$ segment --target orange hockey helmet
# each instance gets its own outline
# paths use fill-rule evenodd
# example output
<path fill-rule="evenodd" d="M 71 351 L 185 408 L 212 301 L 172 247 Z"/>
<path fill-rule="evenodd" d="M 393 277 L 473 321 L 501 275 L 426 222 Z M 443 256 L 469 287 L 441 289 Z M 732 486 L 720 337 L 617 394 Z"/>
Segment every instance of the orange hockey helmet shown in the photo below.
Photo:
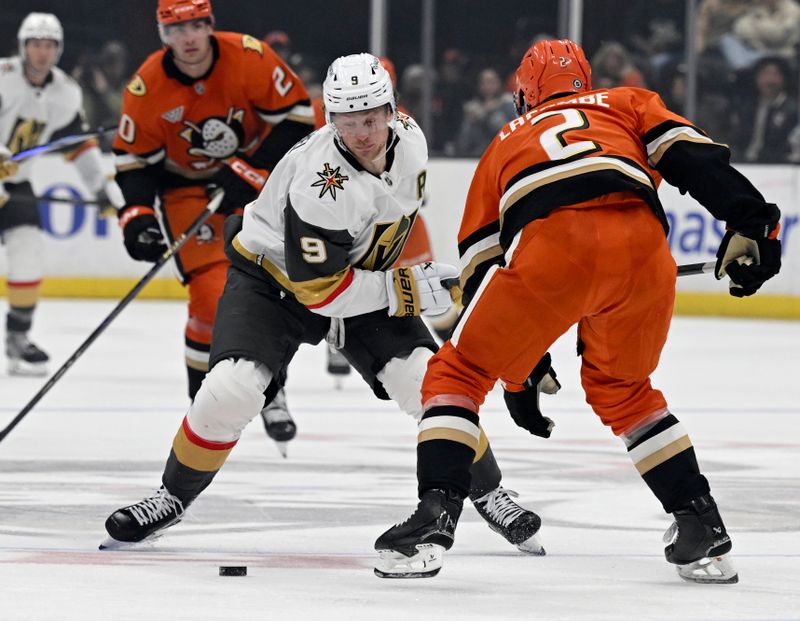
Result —
<path fill-rule="evenodd" d="M 159 25 L 167 25 L 197 19 L 208 19 L 213 21 L 213 17 L 210 0 L 158 0 L 157 17 L 157 21 Z"/>
<path fill-rule="evenodd" d="M 514 97 L 518 114 L 522 114 L 555 95 L 581 92 L 591 90 L 591 68 L 581 47 L 571 40 L 546 40 L 535 43 L 525 54 L 516 72 L 516 85 Z"/>

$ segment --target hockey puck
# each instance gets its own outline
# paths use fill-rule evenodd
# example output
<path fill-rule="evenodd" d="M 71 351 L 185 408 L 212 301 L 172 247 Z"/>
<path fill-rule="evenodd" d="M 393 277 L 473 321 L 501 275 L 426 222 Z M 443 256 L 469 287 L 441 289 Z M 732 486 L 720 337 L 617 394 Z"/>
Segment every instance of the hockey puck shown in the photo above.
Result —
<path fill-rule="evenodd" d="M 219 566 L 219 576 L 247 576 L 247 566 Z"/>

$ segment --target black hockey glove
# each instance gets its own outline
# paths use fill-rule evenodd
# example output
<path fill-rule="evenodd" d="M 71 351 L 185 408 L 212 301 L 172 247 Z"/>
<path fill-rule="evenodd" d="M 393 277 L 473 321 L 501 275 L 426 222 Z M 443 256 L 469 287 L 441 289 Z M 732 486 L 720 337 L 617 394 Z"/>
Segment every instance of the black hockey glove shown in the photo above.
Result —
<path fill-rule="evenodd" d="M 551 355 L 547 352 L 536 366 L 524 384 L 524 390 L 518 392 L 504 391 L 504 399 L 512 418 L 517 425 L 527 430 L 534 435 L 548 439 L 554 426 L 554 421 L 540 413 L 539 396 L 541 392 L 548 394 L 556 394 L 561 386 L 551 365 Z"/>
<path fill-rule="evenodd" d="M 128 254 L 135 260 L 154 262 L 166 251 L 167 245 L 153 209 L 149 207 L 139 206 L 130 206 L 120 211 L 119 216 L 120 225 L 123 229 L 124 243 Z"/>
<path fill-rule="evenodd" d="M 229 215 L 240 209 L 257 198 L 264 186 L 269 175 L 268 171 L 257 167 L 238 157 L 234 157 L 227 161 L 214 176 L 207 187 L 207 192 L 210 196 L 216 189 L 221 188 L 225 191 L 225 195 L 217 212 L 222 214 Z"/>
<path fill-rule="evenodd" d="M 730 279 L 730 294 L 738 298 L 753 295 L 766 281 L 779 273 L 781 265 L 781 242 L 777 238 L 780 228 L 779 221 L 780 213 L 776 205 L 769 205 L 770 209 L 771 222 L 765 224 L 758 230 L 749 230 L 745 232 L 727 231 L 716 254 L 717 258 L 715 275 L 718 280 L 723 278 L 727 275 Z"/>

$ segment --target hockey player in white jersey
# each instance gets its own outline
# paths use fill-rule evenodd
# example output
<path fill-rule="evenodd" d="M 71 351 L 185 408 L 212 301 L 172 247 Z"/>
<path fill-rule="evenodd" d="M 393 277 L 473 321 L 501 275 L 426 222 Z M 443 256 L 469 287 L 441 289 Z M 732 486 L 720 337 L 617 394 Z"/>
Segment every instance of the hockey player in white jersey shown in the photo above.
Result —
<path fill-rule="evenodd" d="M 40 218 L 30 181 L 32 159 L 26 160 L 19 166 L 11 160 L 12 155 L 63 136 L 86 132 L 82 109 L 82 94 L 79 86 L 56 65 L 63 49 L 63 29 L 56 16 L 48 13 L 30 13 L 23 21 L 18 32 L 19 56 L 0 60 L 0 210 L 0 237 L 6 249 L 8 266 L 7 283 L 9 308 L 6 323 L 6 352 L 9 374 L 46 374 L 47 354 L 28 339 L 43 274 L 43 237 Z M 66 155 L 74 163 L 88 189 L 96 194 L 97 200 L 117 207 L 122 205 L 122 194 L 112 179 L 107 179 L 102 169 L 99 149 L 94 142 L 79 144 Z"/>
<path fill-rule="evenodd" d="M 175 437 L 162 478 L 162 487 L 145 500 L 114 512 L 105 523 L 110 538 L 102 547 L 115 547 L 140 541 L 181 520 L 185 510 L 211 481 L 239 439 L 243 429 L 277 390 L 276 380 L 302 343 L 316 344 L 328 335 L 380 399 L 392 399 L 417 421 L 422 415 L 420 389 L 427 362 L 438 347 L 419 315 L 439 315 L 453 304 L 446 282 L 458 274 L 453 266 L 431 262 L 392 269 L 421 205 L 426 175 L 427 149 L 424 135 L 412 118 L 397 113 L 391 78 L 375 56 L 359 54 L 339 58 L 330 67 L 323 88 L 327 124 L 291 149 L 277 165 L 258 199 L 246 206 L 243 217 L 231 216 L 226 222 L 226 248 L 232 263 L 218 310 L 211 351 L 211 368 Z M 481 430 L 469 493 L 475 507 L 490 526 L 525 553 L 544 554 L 536 535 L 541 518 L 513 502 L 512 493 L 500 486 L 501 474 L 485 435 Z"/>

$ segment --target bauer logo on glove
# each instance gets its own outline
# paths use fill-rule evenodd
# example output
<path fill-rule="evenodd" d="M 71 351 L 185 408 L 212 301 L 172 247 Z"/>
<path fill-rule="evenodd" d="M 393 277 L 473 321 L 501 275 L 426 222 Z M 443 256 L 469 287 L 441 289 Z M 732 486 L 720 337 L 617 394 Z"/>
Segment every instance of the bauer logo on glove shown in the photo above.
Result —
<path fill-rule="evenodd" d="M 451 293 L 446 284 L 459 276 L 457 270 L 453 265 L 433 262 L 427 262 L 409 267 L 401 267 L 386 271 L 386 284 L 389 301 L 388 315 L 403 317 L 423 315 L 434 316 L 444 314 L 453 304 Z"/>

